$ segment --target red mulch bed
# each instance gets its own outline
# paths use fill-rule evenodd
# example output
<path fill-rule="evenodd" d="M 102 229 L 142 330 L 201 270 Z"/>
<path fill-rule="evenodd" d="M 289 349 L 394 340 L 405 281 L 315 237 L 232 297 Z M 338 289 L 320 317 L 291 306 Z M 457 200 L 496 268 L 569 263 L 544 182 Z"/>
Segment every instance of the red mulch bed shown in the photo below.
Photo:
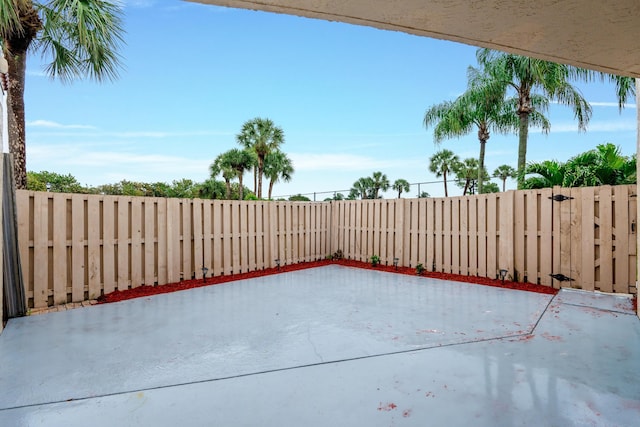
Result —
<path fill-rule="evenodd" d="M 265 276 L 333 264 L 394 273 L 416 276 L 416 269 L 408 267 L 378 266 L 374 267 L 369 263 L 358 261 L 341 259 L 343 260 L 326 260 L 307 262 L 283 266 L 279 268 L 273 268 L 236 274 L 211 277 L 206 278 L 206 282 L 202 279 L 185 280 L 175 283 L 157 286 L 142 286 L 126 290 L 118 290 L 98 298 L 98 303 L 108 303 L 165 293 L 219 284 L 239 280 Z M 491 278 L 425 271 L 421 276 L 425 277 L 505 288 L 555 295 L 559 290 L 536 284 L 496 280 Z"/>

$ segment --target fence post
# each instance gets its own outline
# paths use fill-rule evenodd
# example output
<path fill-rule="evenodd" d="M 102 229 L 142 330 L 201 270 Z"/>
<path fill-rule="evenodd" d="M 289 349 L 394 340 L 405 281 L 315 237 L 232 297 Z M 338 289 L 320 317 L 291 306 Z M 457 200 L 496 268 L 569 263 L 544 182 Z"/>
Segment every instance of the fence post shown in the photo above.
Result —
<path fill-rule="evenodd" d="M 514 255 L 515 251 L 514 232 L 514 189 L 506 192 L 500 193 L 500 202 L 498 215 L 499 221 L 499 242 L 497 266 L 500 269 L 506 269 L 514 280 L 517 273 L 514 270 Z M 518 272 L 518 275 L 521 276 L 523 272 Z M 521 277 L 517 278 L 521 281 Z"/>

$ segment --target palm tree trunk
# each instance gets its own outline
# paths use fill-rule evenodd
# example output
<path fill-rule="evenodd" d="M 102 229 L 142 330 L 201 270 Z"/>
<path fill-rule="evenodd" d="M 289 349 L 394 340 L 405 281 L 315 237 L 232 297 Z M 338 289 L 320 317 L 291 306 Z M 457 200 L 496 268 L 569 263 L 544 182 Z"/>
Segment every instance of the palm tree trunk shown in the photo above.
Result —
<path fill-rule="evenodd" d="M 9 52 L 5 49 L 6 58 L 9 66 L 9 84 L 7 104 L 8 130 L 9 150 L 13 157 L 14 165 L 15 183 L 17 189 L 26 189 L 27 182 L 26 175 L 26 151 L 24 95 L 26 64 L 26 55 L 27 49 L 18 48 L 14 48 Z"/>
<path fill-rule="evenodd" d="M 506 177 L 502 179 L 503 184 L 502 188 L 502 192 L 505 192 L 506 186 Z"/>
<path fill-rule="evenodd" d="M 243 197 L 243 174 L 241 173 L 238 174 L 239 186 L 239 196 L 238 200 L 244 200 Z"/>
<path fill-rule="evenodd" d="M 480 140 L 480 152 L 479 157 L 478 180 L 478 185 L 477 194 L 481 194 L 483 187 L 483 180 L 484 176 L 483 176 L 485 156 L 486 140 Z"/>
<path fill-rule="evenodd" d="M 268 195 L 268 199 L 271 200 L 272 196 L 272 189 L 274 185 L 274 180 L 270 180 L 269 184 Z"/>
<path fill-rule="evenodd" d="M 254 187 L 254 194 L 258 195 L 257 194 L 257 170 L 258 170 L 257 166 L 254 166 L 253 169 Z"/>
<path fill-rule="evenodd" d="M 446 171 L 443 171 L 443 177 L 444 187 L 445 197 L 448 197 L 447 180 L 447 175 Z"/>
<path fill-rule="evenodd" d="M 522 189 L 524 184 L 525 177 L 526 157 L 528 135 L 529 121 L 529 113 L 524 112 L 520 112 L 519 119 L 520 119 L 519 138 L 518 156 L 517 185 L 517 189 Z"/>
<path fill-rule="evenodd" d="M 226 200 L 230 200 L 231 198 L 231 183 L 229 179 L 225 179 L 226 193 Z"/>
<path fill-rule="evenodd" d="M 264 157 L 259 157 L 258 160 L 258 177 L 257 186 L 258 184 L 257 191 L 258 191 L 257 195 L 258 199 L 262 199 L 262 180 L 264 165 Z"/>

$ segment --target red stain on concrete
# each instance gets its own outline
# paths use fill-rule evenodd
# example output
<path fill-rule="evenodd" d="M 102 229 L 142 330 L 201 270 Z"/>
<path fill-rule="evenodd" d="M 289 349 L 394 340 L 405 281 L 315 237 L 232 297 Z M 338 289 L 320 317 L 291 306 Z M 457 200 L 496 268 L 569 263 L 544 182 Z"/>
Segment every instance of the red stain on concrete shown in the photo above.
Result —
<path fill-rule="evenodd" d="M 394 403 L 393 402 L 384 404 L 381 401 L 377 409 L 379 411 L 383 411 L 388 412 L 396 409 L 397 407 L 398 406 Z"/>

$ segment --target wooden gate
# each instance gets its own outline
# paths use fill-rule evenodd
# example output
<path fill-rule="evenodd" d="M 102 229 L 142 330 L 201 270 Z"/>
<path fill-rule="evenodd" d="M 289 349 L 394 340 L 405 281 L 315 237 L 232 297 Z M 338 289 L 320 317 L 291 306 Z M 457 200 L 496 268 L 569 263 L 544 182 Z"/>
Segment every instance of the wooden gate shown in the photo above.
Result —
<path fill-rule="evenodd" d="M 550 276 L 553 280 L 553 288 L 570 287 L 593 291 L 624 293 L 631 293 L 636 281 L 636 244 L 637 222 L 636 186 L 602 186 L 598 187 L 570 188 L 553 188 L 550 219 L 554 236 L 552 248 L 552 262 L 553 270 Z"/>

